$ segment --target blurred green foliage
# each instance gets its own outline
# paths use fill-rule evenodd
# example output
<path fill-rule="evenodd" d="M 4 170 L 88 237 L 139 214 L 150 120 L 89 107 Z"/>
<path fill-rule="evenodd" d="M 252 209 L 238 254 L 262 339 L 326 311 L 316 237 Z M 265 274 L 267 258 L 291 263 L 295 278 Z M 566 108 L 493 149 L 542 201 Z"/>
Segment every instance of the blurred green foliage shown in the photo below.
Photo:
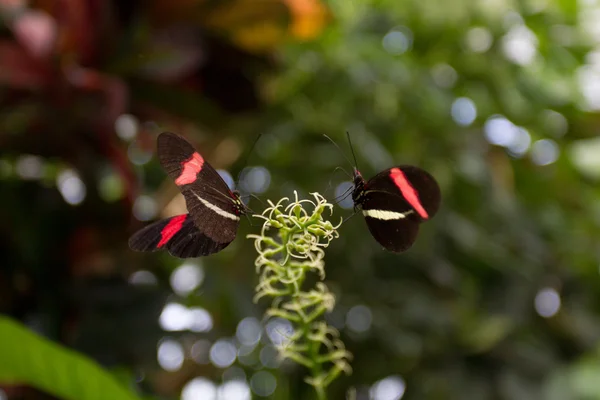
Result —
<path fill-rule="evenodd" d="M 2 361 L 0 368 L 0 381 L 4 383 L 25 383 L 44 390 L 49 393 L 65 399 L 98 399 L 133 400 L 138 398 L 116 383 L 112 377 L 101 369 L 97 364 L 61 346 L 39 337 L 23 326 L 5 317 L 0 317 L 0 357 Z"/>
<path fill-rule="evenodd" d="M 244 167 L 244 154 L 258 133 L 264 133 L 248 163 L 268 168 L 271 184 L 263 200 L 318 191 L 333 199 L 335 186 L 347 178 L 334 167 L 350 168 L 343 155 L 320 135 L 331 135 L 345 150 L 345 131 L 350 132 L 361 171 L 366 178 L 395 164 L 415 164 L 431 172 L 442 186 L 443 206 L 435 219 L 423 225 L 415 247 L 403 255 L 386 253 L 372 240 L 359 216 L 346 222 L 326 255 L 327 283 L 337 297 L 336 308 L 328 317 L 353 355 L 353 375 L 336 380 L 328 396 L 340 400 L 351 387 L 359 400 L 375 396 L 380 380 L 399 375 L 407 385 L 402 399 L 600 399 L 597 381 L 600 297 L 598 235 L 600 223 L 600 147 L 598 143 L 598 9 L 595 3 L 564 0 L 327 1 L 327 19 L 315 1 L 269 1 L 256 8 L 246 1 L 108 2 L 93 13 L 92 2 L 69 0 L 88 12 L 61 14 L 46 1 L 35 4 L 56 22 L 58 42 L 45 54 L 42 41 L 31 44 L 2 0 L 0 6 L 5 23 L 0 29 L 0 217 L 4 222 L 0 228 L 0 309 L 54 339 L 93 357 L 106 366 L 131 369 L 138 392 L 175 399 L 189 380 L 201 376 L 221 385 L 232 373 L 190 356 L 194 344 L 235 337 L 237 323 L 249 316 L 260 318 L 266 305 L 251 303 L 256 278 L 252 242 L 241 239 L 258 228 L 244 225 L 237 239 L 222 253 L 199 261 L 205 274 L 201 287 L 184 296 L 171 293 L 169 276 L 182 263 L 164 254 L 134 255 L 126 248 L 127 236 L 143 224 L 134 222 L 131 211 L 140 193 L 156 200 L 159 211 L 171 207 L 176 190 L 152 155 L 156 133 L 168 129 L 189 137 L 212 164 L 236 174 Z M 157 322 L 165 300 L 203 308 L 212 314 L 213 328 L 208 332 L 168 332 L 169 337 L 181 343 L 187 357 L 179 369 L 166 373 L 156 363 L 156 345 L 162 335 Z M 303 382 L 305 371 L 286 365 L 266 364 L 278 381 L 272 399 L 310 399 L 313 393 Z M 66 168 L 75 168 L 88 190 L 80 205 L 66 204 L 53 181 Z M 115 133 L 115 120 L 126 112 L 140 121 L 137 138 L 122 140 Z M 48 180 L 24 175 L 18 163 L 25 154 L 39 155 Z M 365 305 L 373 319 L 367 330 L 353 331 L 350 311 Z M 129 285 L 126 280 L 137 270 L 151 271 L 159 283 L 154 286 Z M 315 21 L 310 42 L 287 28 L 294 21 Z M 26 388 L 3 388 L 13 398 L 42 398 Z M 249 379 L 264 366 L 259 362 L 245 364 L 236 362 Z M 264 339 L 249 357 L 256 357 L 269 344 Z M 253 209 L 262 210 L 261 203 L 251 199 Z"/>

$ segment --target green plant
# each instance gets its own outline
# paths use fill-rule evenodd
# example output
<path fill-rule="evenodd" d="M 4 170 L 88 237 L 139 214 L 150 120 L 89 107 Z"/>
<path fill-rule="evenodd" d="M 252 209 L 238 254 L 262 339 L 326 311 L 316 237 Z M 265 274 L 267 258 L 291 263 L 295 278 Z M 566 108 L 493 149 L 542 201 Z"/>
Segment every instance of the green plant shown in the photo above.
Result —
<path fill-rule="evenodd" d="M 111 374 L 103 370 L 97 363 L 78 353 L 37 335 L 19 323 L 7 317 L 0 317 L 0 384 L 26 384 L 37 388 L 62 399 L 83 400 L 109 399 L 116 400 L 135 400 L 140 398 L 119 384 Z"/>
<path fill-rule="evenodd" d="M 294 192 L 295 201 L 290 202 L 288 198 L 283 198 L 275 204 L 269 200 L 269 207 L 260 215 L 254 215 L 264 220 L 260 235 L 247 235 L 255 240 L 255 247 L 258 253 L 255 263 L 259 277 L 259 282 L 256 288 L 255 302 L 264 297 L 272 298 L 272 303 L 265 316 L 282 318 L 291 322 L 294 329 L 287 337 L 287 341 L 277 346 L 281 357 L 290 359 L 310 369 L 311 376 L 306 378 L 306 382 L 314 387 L 319 399 L 326 399 L 326 387 L 343 372 L 351 373 L 350 360 L 352 355 L 346 350 L 337 330 L 327 325 L 321 318 L 325 313 L 333 309 L 336 299 L 323 282 L 325 278 L 324 261 L 324 250 L 338 234 L 335 226 L 323 217 L 326 210 L 333 212 L 333 207 L 324 197 L 317 193 L 311 193 L 315 201 L 307 199 L 298 200 L 298 194 Z M 307 275 L 315 272 L 320 280 L 311 288 L 304 288 Z M 310 212 L 305 207 L 312 208 Z"/>

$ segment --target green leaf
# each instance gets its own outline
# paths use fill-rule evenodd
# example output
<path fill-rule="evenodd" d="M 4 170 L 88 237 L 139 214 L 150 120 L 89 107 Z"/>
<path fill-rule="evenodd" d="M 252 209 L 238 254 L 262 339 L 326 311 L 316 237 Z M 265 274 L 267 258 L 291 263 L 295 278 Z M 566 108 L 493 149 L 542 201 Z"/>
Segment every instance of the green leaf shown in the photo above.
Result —
<path fill-rule="evenodd" d="M 123 400 L 135 400 L 139 398 L 119 385 L 109 373 L 105 371 L 95 362 L 76 352 L 42 337 L 32 332 L 21 324 L 9 318 L 0 317 L 0 370 L 0 383 L 7 384 L 17 383 L 30 385 L 62 399 L 85 400 L 100 399 Z"/>

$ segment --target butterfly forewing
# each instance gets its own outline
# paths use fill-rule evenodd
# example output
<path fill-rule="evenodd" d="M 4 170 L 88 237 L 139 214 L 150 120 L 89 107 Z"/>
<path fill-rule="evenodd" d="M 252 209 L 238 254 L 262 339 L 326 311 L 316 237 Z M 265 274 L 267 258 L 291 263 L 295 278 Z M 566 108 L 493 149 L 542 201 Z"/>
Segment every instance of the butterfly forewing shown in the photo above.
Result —
<path fill-rule="evenodd" d="M 368 228 L 374 238 L 385 248 L 390 251 L 397 252 L 401 252 L 405 251 L 411 247 L 415 241 L 419 230 L 419 223 L 409 219 L 391 220 L 383 220 L 376 218 L 365 216 L 365 220 Z"/>
<path fill-rule="evenodd" d="M 413 166 L 404 165 L 395 167 L 382 171 L 367 182 L 365 186 L 366 191 L 372 190 L 385 191 L 401 198 L 397 200 L 401 204 L 396 207 L 411 209 L 414 210 L 418 218 L 425 220 L 432 218 L 437 212 L 439 208 L 441 198 L 441 194 L 439 186 L 434 178 L 427 172 L 417 167 Z"/>
<path fill-rule="evenodd" d="M 187 140 L 180 136 L 169 132 L 164 132 L 158 136 L 158 155 L 160 163 L 170 176 L 180 188 L 185 198 L 188 210 L 197 228 L 205 235 L 214 241 L 220 243 L 229 243 L 235 238 L 240 219 L 235 202 L 240 200 L 235 197 L 227 185 L 216 171 L 193 147 Z"/>
<path fill-rule="evenodd" d="M 130 248 L 137 251 L 154 251 L 163 249 L 167 249 L 171 255 L 181 258 L 190 258 L 204 256 L 217 252 L 225 248 L 230 243 L 218 243 L 212 240 L 197 229 L 189 214 L 184 214 L 158 221 L 149 225 L 137 232 L 130 238 L 129 243 Z"/>
<path fill-rule="evenodd" d="M 240 221 L 240 216 L 236 215 L 235 208 L 233 201 L 222 200 L 217 197 L 212 197 L 209 195 L 210 191 L 202 191 L 192 188 L 183 191 L 189 213 L 190 213 L 195 223 L 206 236 L 219 243 L 226 243 L 230 242 L 235 238 Z"/>

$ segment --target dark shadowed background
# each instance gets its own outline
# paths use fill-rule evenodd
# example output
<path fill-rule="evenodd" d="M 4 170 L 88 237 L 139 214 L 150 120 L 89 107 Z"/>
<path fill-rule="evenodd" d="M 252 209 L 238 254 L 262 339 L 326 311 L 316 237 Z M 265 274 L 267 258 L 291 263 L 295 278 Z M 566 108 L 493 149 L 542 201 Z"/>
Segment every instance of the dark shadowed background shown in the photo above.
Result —
<path fill-rule="evenodd" d="M 163 253 L 141 254 L 128 250 L 127 237 L 150 221 L 182 212 L 183 201 L 155 158 L 156 135 L 167 129 L 187 137 L 213 166 L 264 200 L 318 191 L 332 199 L 346 188 L 348 177 L 334 167 L 352 168 L 322 133 L 333 137 L 349 156 L 345 132 L 351 133 L 359 167 L 366 178 L 396 164 L 416 164 L 437 177 L 444 199 L 437 217 L 423 226 L 416 245 L 403 255 L 387 253 L 371 238 L 360 215 L 347 222 L 326 253 L 327 282 L 338 300 L 327 320 L 341 331 L 343 342 L 354 355 L 353 374 L 336 380 L 329 390 L 330 399 L 344 399 L 348 390 L 361 400 L 433 399 L 569 400 L 600 399 L 600 240 L 600 117 L 600 6 L 596 1 L 546 0 L 218 0 L 36 0 L 0 0 L 0 312 L 43 336 L 96 360 L 119 382 L 143 399 L 312 399 L 315 393 L 303 381 L 307 371 L 294 364 L 278 365 L 268 332 L 260 328 L 265 304 L 252 302 L 256 281 L 253 243 L 244 237 L 258 230 L 243 220 L 237 239 L 220 254 L 184 262 Z M 30 383 L 40 379 L 75 382 L 83 393 L 96 383 L 93 376 L 78 380 L 59 360 L 41 356 L 20 336 L 0 328 L 0 400 L 67 398 Z M 335 209 L 334 220 L 352 213 L 347 200 Z M 252 198 L 249 206 L 260 212 L 264 205 Z M 16 370 L 32 375 L 27 378 L 10 378 Z M 248 151 L 259 133 L 263 134 L 253 152 Z M 98 399 L 111 398 L 94 386 Z"/>

